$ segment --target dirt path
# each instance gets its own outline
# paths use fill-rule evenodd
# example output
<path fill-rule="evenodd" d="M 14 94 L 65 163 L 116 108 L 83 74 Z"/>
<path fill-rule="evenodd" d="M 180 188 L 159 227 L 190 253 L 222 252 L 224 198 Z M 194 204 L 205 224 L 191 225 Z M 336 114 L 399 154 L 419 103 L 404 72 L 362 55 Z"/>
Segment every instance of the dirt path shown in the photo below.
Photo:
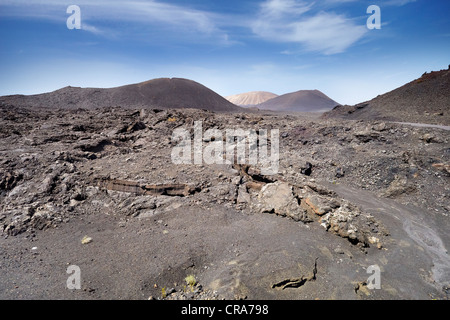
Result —
<path fill-rule="evenodd" d="M 450 238 L 445 227 L 446 224 L 445 217 L 411 206 L 406 206 L 392 200 L 383 198 L 379 198 L 369 192 L 352 188 L 344 185 L 336 185 L 330 184 L 329 187 L 334 190 L 341 196 L 346 198 L 352 201 L 358 205 L 364 210 L 380 218 L 391 226 L 399 226 L 390 228 L 393 241 L 401 246 L 407 246 L 403 249 L 399 250 L 403 253 L 398 256 L 391 254 L 390 264 L 394 263 L 409 268 L 416 268 L 421 262 L 431 266 L 431 274 L 432 280 L 438 288 L 450 285 L 450 257 L 447 250 L 450 246 Z M 397 275 L 403 277 L 406 273 Z"/>
<path fill-rule="evenodd" d="M 420 127 L 435 128 L 449 131 L 450 130 L 450 126 L 436 125 L 429 124 L 417 123 L 399 122 L 391 122 L 393 123 L 405 125 L 415 126 L 416 127 Z"/>

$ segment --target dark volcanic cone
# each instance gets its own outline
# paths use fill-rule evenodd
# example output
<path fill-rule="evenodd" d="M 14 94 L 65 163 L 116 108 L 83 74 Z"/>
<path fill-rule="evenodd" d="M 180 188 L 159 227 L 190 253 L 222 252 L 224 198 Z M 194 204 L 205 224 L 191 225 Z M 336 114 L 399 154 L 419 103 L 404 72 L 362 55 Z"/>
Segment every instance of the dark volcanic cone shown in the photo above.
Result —
<path fill-rule="evenodd" d="M 135 84 L 106 89 L 92 88 L 66 87 L 53 92 L 35 95 L 16 95 L 0 97 L 0 103 L 7 105 L 52 108 L 65 108 L 74 109 L 78 108 L 91 109 L 102 107 L 116 106 L 120 106 L 124 108 L 158 108 L 162 109 L 175 108 L 193 108 L 219 112 L 239 112 L 241 109 L 213 91 L 202 85 L 192 80 L 176 78 L 161 78 Z"/>
<path fill-rule="evenodd" d="M 385 94 L 379 96 L 369 101 L 358 104 L 354 106 L 338 106 L 331 111 L 324 114 L 324 117 L 332 117 L 350 119 L 375 120 L 383 120 L 405 122 L 425 123 L 443 125 L 450 125 L 450 69 L 423 74 L 420 78 L 408 83 L 403 86 Z"/>
<path fill-rule="evenodd" d="M 269 100 L 256 106 L 260 109 L 264 109 L 278 111 L 310 112 L 321 112 L 330 110 L 339 104 L 318 90 L 301 90 L 296 92 L 285 94 Z"/>

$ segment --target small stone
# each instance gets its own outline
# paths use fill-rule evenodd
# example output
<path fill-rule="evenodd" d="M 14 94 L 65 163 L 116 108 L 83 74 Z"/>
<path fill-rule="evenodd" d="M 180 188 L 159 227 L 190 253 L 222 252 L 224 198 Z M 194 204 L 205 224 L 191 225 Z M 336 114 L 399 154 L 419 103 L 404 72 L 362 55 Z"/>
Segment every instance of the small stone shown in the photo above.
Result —
<path fill-rule="evenodd" d="M 166 295 L 171 295 L 171 294 L 176 292 L 175 288 L 171 288 L 166 291 Z"/>
<path fill-rule="evenodd" d="M 301 173 L 308 176 L 311 175 L 312 171 L 312 164 L 310 162 L 306 162 L 306 165 L 305 166 L 301 168 Z"/>
<path fill-rule="evenodd" d="M 338 167 L 336 170 L 336 175 L 334 175 L 338 178 L 341 178 L 345 176 L 345 171 L 342 167 Z"/>
<path fill-rule="evenodd" d="M 372 127 L 373 130 L 378 131 L 384 131 L 388 128 L 386 128 L 386 123 L 382 122 L 382 123 L 377 124 Z"/>
<path fill-rule="evenodd" d="M 379 239 L 376 237 L 372 236 L 368 238 L 369 243 L 373 244 L 377 244 L 379 243 Z"/>
<path fill-rule="evenodd" d="M 250 195 L 247 191 L 247 189 L 244 185 L 240 185 L 238 190 L 237 203 L 250 203 L 251 199 L 250 200 Z"/>
<path fill-rule="evenodd" d="M 232 179 L 232 184 L 237 185 L 239 185 L 241 182 L 241 177 L 239 176 L 237 176 Z"/>
<path fill-rule="evenodd" d="M 334 249 L 334 252 L 338 254 L 344 254 L 345 253 L 343 249 L 339 247 L 338 247 Z"/>
<path fill-rule="evenodd" d="M 74 207 L 78 205 L 79 203 L 80 202 L 74 199 L 71 199 L 69 205 L 70 207 Z"/>
<path fill-rule="evenodd" d="M 81 241 L 82 244 L 88 244 L 92 242 L 94 240 L 90 237 L 86 236 L 84 236 Z"/>

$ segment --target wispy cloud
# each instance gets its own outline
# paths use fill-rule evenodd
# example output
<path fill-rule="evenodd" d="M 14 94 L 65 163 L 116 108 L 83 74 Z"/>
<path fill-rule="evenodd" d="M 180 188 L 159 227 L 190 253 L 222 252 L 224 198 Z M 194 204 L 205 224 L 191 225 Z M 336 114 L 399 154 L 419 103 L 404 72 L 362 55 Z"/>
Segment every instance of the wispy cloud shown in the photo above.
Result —
<path fill-rule="evenodd" d="M 156 1 L 134 1 L 130 2 L 108 1 L 100 6 L 94 6 L 95 14 L 98 17 L 102 15 L 102 18 L 111 18 L 128 21 L 152 23 L 160 22 L 169 25 L 180 27 L 188 27 L 200 32 L 208 34 L 219 31 L 214 22 L 212 15 L 208 12 L 189 8 L 177 5 L 169 4 Z M 104 11 L 105 6 L 109 10 Z"/>
<path fill-rule="evenodd" d="M 100 27 L 93 26 L 86 23 L 84 23 L 81 25 L 81 29 L 92 33 L 98 35 L 102 35 L 102 36 L 107 34 L 107 31 L 104 30 L 99 28 Z"/>
<path fill-rule="evenodd" d="M 109 0 L 99 0 L 95 1 L 77 0 L 76 3 L 81 8 L 82 20 L 82 29 L 97 34 L 102 34 L 102 24 L 106 22 L 122 22 L 131 23 L 135 26 L 137 25 L 150 26 L 158 25 L 180 31 L 186 34 L 196 33 L 205 36 L 218 36 L 223 42 L 225 38 L 225 32 L 218 27 L 215 22 L 215 14 L 210 12 L 190 8 L 186 6 L 171 4 L 153 0 L 144 1 L 144 0 L 127 1 Z M 65 0 L 58 1 L 54 0 L 44 0 L 30 1 L 18 0 L 14 1 L 8 0 L 0 0 L 0 4 L 3 8 L 0 11 L 0 16 L 30 17 L 56 21 L 67 19 L 65 8 L 74 2 Z"/>
<path fill-rule="evenodd" d="M 361 0 L 325 0 L 325 3 L 334 4 L 340 4 L 354 2 L 359 1 Z"/>
<path fill-rule="evenodd" d="M 381 3 L 381 5 L 399 6 L 403 6 L 410 3 L 416 2 L 418 0 L 386 0 Z"/>
<path fill-rule="evenodd" d="M 283 18 L 287 16 L 298 16 L 310 10 L 313 4 L 309 4 L 305 2 L 301 1 L 293 0 L 269 0 L 262 3 L 260 7 L 260 15 L 262 18 L 266 18 L 271 20 L 279 18 Z"/>
<path fill-rule="evenodd" d="M 380 6 L 402 6 L 407 4 L 410 3 L 418 1 L 419 0 L 378 0 L 380 1 L 375 1 L 375 3 L 370 3 L 372 4 L 376 4 Z M 355 2 L 360 1 L 361 0 L 324 0 L 324 3 L 329 4 L 339 5 L 340 4 Z"/>
<path fill-rule="evenodd" d="M 317 13 L 305 15 L 313 8 L 314 3 L 307 3 L 303 1 L 287 0 L 267 0 L 261 6 L 259 14 L 257 18 L 252 25 L 253 32 L 260 37 L 270 41 L 292 43 L 299 43 L 308 51 L 317 51 L 326 54 L 334 54 L 343 52 L 363 37 L 367 30 L 365 26 L 357 25 L 352 20 L 342 15 L 321 11 Z"/>
<path fill-rule="evenodd" d="M 173 4 L 155 0 L 138 0 L 130 1 L 108 0 L 77 0 L 82 16 L 82 29 L 99 36 L 118 38 L 128 36 L 135 30 L 139 30 L 140 34 L 150 30 L 168 31 L 168 36 L 193 43 L 202 41 L 222 45 L 230 45 L 239 43 L 239 36 L 243 33 L 235 33 L 237 28 L 270 42 L 299 44 L 299 51 L 313 51 L 328 55 L 344 52 L 364 36 L 367 30 L 364 25 L 356 24 L 354 20 L 344 15 L 326 11 L 317 2 L 302 0 L 264 0 L 257 10 L 240 16 L 229 13 L 220 13 L 196 9 L 189 5 Z M 64 0 L 37 0 L 33 1 L 17 0 L 0 0 L 0 16 L 10 15 L 22 17 L 32 17 L 58 21 L 67 19 L 66 7 L 74 1 Z M 325 0 L 325 3 L 337 4 L 355 0 Z M 390 2 L 405 3 L 415 0 L 386 0 Z M 296 51 L 291 48 L 290 53 Z M 112 22 L 115 27 L 111 28 Z"/>

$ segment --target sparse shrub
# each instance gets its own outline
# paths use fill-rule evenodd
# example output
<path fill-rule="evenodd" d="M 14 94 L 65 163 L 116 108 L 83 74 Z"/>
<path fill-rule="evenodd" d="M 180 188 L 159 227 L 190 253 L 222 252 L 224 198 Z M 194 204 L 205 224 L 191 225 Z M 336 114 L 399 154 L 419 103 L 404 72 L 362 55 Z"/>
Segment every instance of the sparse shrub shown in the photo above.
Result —
<path fill-rule="evenodd" d="M 185 279 L 186 282 L 190 287 L 194 287 L 196 284 L 197 283 L 194 275 L 188 275 Z"/>

